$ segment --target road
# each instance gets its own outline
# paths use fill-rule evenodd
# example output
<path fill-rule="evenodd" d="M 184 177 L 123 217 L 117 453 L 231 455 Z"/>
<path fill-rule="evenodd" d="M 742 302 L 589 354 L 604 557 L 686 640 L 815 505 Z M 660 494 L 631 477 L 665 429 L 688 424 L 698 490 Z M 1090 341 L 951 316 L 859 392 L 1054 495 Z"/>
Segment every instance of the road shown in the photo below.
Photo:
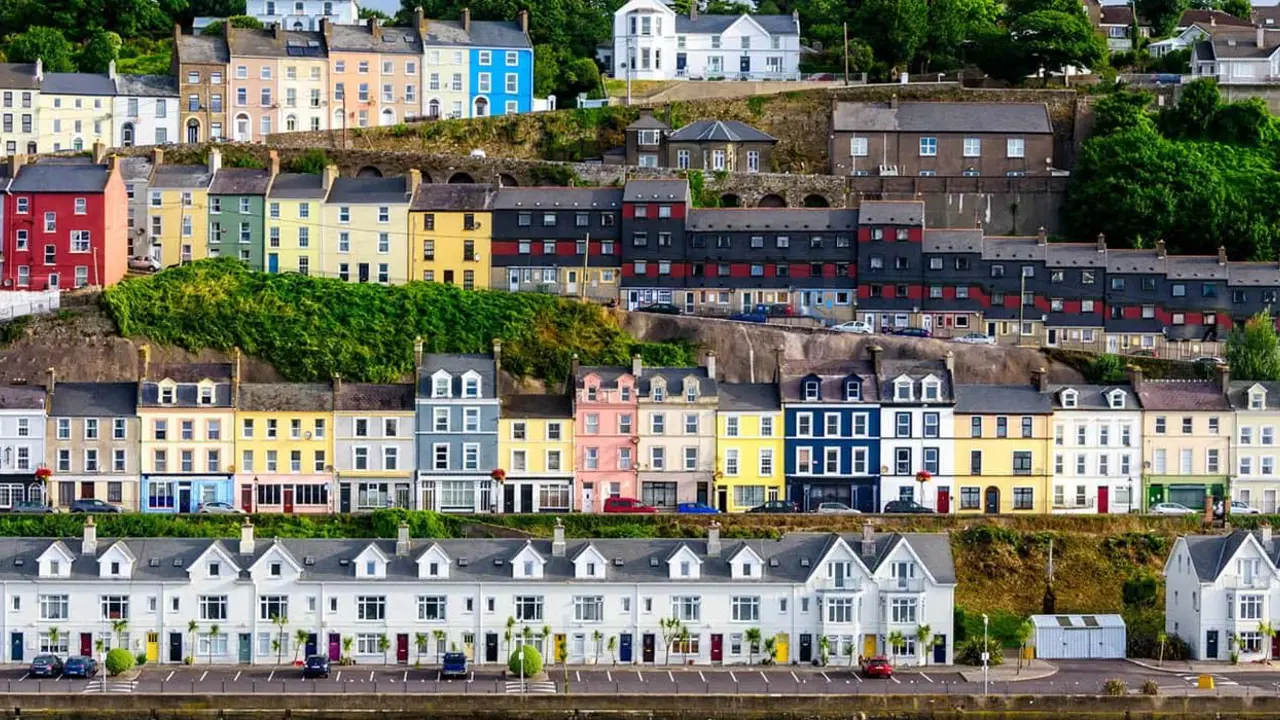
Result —
<path fill-rule="evenodd" d="M 442 680 L 436 668 L 375 665 L 336 666 L 328 679 L 304 680 L 296 667 L 196 666 L 147 666 L 135 680 L 34 679 L 23 668 L 0 668 L 0 692 L 19 694 L 75 693 L 246 694 L 330 694 L 405 693 L 420 694 L 521 693 L 520 681 L 505 678 L 498 668 L 483 667 L 466 679 Z M 891 679 L 871 679 L 848 667 L 830 666 L 824 669 L 746 666 L 706 668 L 654 666 L 551 668 L 546 681 L 525 683 L 525 693 L 724 694 L 818 695 L 831 694 L 982 694 L 983 682 L 966 682 L 955 667 L 903 671 Z M 1231 672 L 1227 666 L 1216 675 L 1216 691 L 1195 691 L 1195 676 L 1150 670 L 1124 661 L 1061 661 L 1057 673 L 1045 679 L 990 683 L 991 694 L 1097 695 L 1106 679 L 1120 678 L 1135 692 L 1149 679 L 1155 679 L 1163 694 L 1280 694 L 1280 672 Z"/>

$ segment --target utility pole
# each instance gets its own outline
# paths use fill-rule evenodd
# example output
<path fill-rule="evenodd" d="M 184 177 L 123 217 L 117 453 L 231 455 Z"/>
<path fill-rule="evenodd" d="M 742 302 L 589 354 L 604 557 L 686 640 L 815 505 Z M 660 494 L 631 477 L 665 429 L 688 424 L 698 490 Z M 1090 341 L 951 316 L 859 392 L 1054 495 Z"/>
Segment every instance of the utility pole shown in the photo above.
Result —
<path fill-rule="evenodd" d="M 585 239 L 582 277 L 581 280 L 581 296 L 585 301 L 587 294 L 587 284 L 589 272 L 590 233 L 585 233 Z"/>
<path fill-rule="evenodd" d="M 627 53 L 624 65 L 626 68 L 626 91 L 627 95 L 626 104 L 629 107 L 632 103 L 632 80 L 633 64 L 634 36 L 628 32 L 627 39 Z"/>
<path fill-rule="evenodd" d="M 848 24 L 846 21 L 843 25 L 843 49 L 844 71 L 844 83 L 847 87 L 850 81 L 849 70 L 849 51 Z"/>
<path fill-rule="evenodd" d="M 1023 343 L 1022 338 L 1025 319 L 1025 295 L 1026 275 L 1020 268 L 1020 281 L 1019 308 L 1018 344 L 1020 347 Z"/>

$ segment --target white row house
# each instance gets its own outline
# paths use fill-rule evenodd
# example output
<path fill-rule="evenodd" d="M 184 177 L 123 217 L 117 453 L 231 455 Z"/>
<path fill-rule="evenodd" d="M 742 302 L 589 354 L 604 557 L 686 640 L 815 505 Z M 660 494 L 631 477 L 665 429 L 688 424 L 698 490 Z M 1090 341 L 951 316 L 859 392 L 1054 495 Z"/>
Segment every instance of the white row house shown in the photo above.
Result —
<path fill-rule="evenodd" d="M 560 526 L 551 540 L 495 539 L 440 540 L 411 538 L 406 525 L 395 540 L 309 539 L 255 540 L 253 525 L 244 523 L 239 541 L 185 538 L 99 539 L 91 517 L 79 539 L 0 538 L 3 662 L 21 663 L 39 653 L 96 654 L 120 645 L 146 654 L 150 663 L 278 664 L 315 654 L 367 663 L 433 662 L 439 650 L 458 648 L 477 663 L 502 663 L 519 642 L 537 642 L 548 659 L 575 664 L 616 661 L 627 664 L 675 663 L 720 664 L 759 662 L 764 647 L 750 647 L 748 629 L 773 639 L 778 663 L 808 663 L 819 658 L 822 636 L 827 636 L 832 658 L 893 654 L 899 664 L 951 663 L 955 570 L 946 534 L 876 534 L 868 522 L 860 536 L 801 532 L 775 540 L 723 541 L 714 523 L 705 539 L 566 539 Z M 676 617 L 688 631 L 687 640 L 667 644 L 659 622 Z M 885 645 L 899 633 L 904 641 L 895 649 Z M 415 646 L 419 635 L 431 638 L 427 647 Z M 605 649 L 616 638 L 616 657 Z M 917 641 L 927 625 L 927 644 Z"/>

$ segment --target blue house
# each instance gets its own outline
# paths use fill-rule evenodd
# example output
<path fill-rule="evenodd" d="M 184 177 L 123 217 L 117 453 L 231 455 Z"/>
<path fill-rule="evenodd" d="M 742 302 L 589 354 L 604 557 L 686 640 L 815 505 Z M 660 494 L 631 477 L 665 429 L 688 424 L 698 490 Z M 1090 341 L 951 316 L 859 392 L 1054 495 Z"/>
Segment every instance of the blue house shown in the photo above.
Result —
<path fill-rule="evenodd" d="M 499 404 L 498 385 L 501 351 L 500 344 L 495 341 L 493 354 L 423 354 L 420 341 L 415 350 L 417 393 L 415 405 L 416 475 L 416 496 L 419 509 L 449 512 L 480 512 L 494 509 L 498 496 L 493 471 L 501 466 L 498 459 Z"/>
<path fill-rule="evenodd" d="M 471 117 L 531 112 L 533 108 L 533 51 L 527 30 L 528 14 L 521 10 L 518 21 L 467 21 L 468 13 L 464 10 L 464 21 L 468 25 L 469 49 L 469 96 Z"/>
<path fill-rule="evenodd" d="M 808 512 L 825 502 L 838 502 L 864 512 L 875 512 L 879 510 L 880 431 L 878 386 L 872 362 L 857 360 L 801 360 L 781 362 L 779 382 L 785 421 L 785 471 L 788 497 L 803 511 Z"/>

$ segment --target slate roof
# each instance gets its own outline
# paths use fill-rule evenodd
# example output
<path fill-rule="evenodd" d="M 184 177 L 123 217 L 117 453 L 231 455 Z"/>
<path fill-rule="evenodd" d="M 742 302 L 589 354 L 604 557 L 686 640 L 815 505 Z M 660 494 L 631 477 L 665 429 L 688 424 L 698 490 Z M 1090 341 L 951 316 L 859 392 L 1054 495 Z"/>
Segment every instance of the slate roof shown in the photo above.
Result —
<path fill-rule="evenodd" d="M 1053 402 L 1053 407 L 1055 412 L 1063 411 L 1070 412 L 1074 410 L 1109 410 L 1110 408 L 1106 395 L 1116 388 L 1123 390 L 1127 393 L 1125 411 L 1137 411 L 1141 410 L 1140 398 L 1133 392 L 1132 386 L 1126 383 L 1120 383 L 1111 385 L 1089 384 L 1074 384 L 1052 385 L 1048 387 L 1048 392 Z M 1061 401 L 1061 392 L 1070 388 L 1077 392 L 1076 408 L 1064 408 Z"/>
<path fill-rule="evenodd" d="M 335 400 L 335 411 L 395 411 L 410 412 L 414 410 L 414 385 L 406 383 L 390 384 L 349 383 L 343 382 Z"/>
<path fill-rule="evenodd" d="M 13 409 L 44 410 L 46 392 L 43 387 L 27 385 L 23 386 L 8 385 L 10 386 L 0 386 L 0 409 Z"/>
<path fill-rule="evenodd" d="M 634 202 L 665 201 L 682 202 L 688 200 L 688 183 L 684 180 L 629 180 L 624 187 L 623 202 Z"/>
<path fill-rule="evenodd" d="M 1105 5 L 1101 7 L 1100 20 L 1100 25 L 1123 25 L 1127 26 L 1133 24 L 1133 16 L 1132 9 L 1127 5 Z"/>
<path fill-rule="evenodd" d="M 1251 22 L 1219 10 L 1189 9 L 1183 13 L 1177 26 L 1181 27 L 1188 27 L 1193 24 L 1198 24 L 1203 26 L 1207 29 L 1213 26 L 1233 26 L 1247 28 L 1254 27 Z M 1254 7 L 1254 13 L 1261 8 Z"/>
<path fill-rule="evenodd" d="M 686 14 L 676 14 L 676 33 L 681 34 L 721 34 L 745 15 L 701 15 L 691 18 Z M 753 15 L 748 16 L 771 35 L 799 35 L 796 19 L 790 15 Z"/>
<path fill-rule="evenodd" d="M 1075 267 L 1088 267 L 1103 268 L 1107 265 L 1106 252 L 1099 252 L 1096 244 L 1084 243 L 1048 243 L 1046 247 L 1046 264 L 1052 268 Z"/>
<path fill-rule="evenodd" d="M 1254 23 L 1266 27 L 1272 27 L 1280 25 L 1280 5 L 1275 6 L 1254 6 L 1251 12 L 1251 16 Z"/>
<path fill-rule="evenodd" d="M 137 395 L 137 384 L 133 382 L 105 382 L 101 383 L 87 382 L 57 382 L 50 403 L 50 416 L 78 417 L 119 417 L 136 415 Z"/>
<path fill-rule="evenodd" d="M 1230 406 L 1217 381 L 1201 380 L 1143 380 L 1138 386 L 1138 395 L 1144 409 L 1149 410 L 1188 410 L 1192 411 L 1229 410 Z"/>
<path fill-rule="evenodd" d="M 276 176 L 267 197 L 274 199 L 324 199 L 328 193 L 323 186 L 323 179 L 321 175 L 297 173 L 283 173 Z"/>
<path fill-rule="evenodd" d="M 1240 547 L 1246 542 L 1250 531 L 1236 530 L 1227 535 L 1196 535 L 1184 537 L 1190 555 L 1198 576 L 1203 581 L 1214 582 L 1227 567 Z M 1276 550 L 1280 543 L 1273 542 L 1270 548 L 1264 546 L 1264 550 L 1274 565 L 1278 561 Z M 1260 533 L 1254 533 L 1256 538 L 1261 542 Z"/>
<path fill-rule="evenodd" d="M 777 139 L 746 124 L 738 121 L 698 120 L 672 132 L 668 139 L 672 142 L 763 142 L 776 143 Z"/>
<path fill-rule="evenodd" d="M 653 378 L 660 377 L 665 380 L 667 388 L 667 402 L 677 401 L 676 394 L 680 393 L 679 401 L 683 401 L 683 380 L 691 375 L 698 379 L 699 396 L 714 397 L 718 396 L 718 383 L 716 379 L 709 377 L 705 367 L 652 367 L 644 366 L 637 384 L 637 394 L 642 399 L 650 399 Z"/>
<path fill-rule="evenodd" d="M 270 172 L 266 170 L 239 168 L 226 168 L 218 171 L 213 180 L 209 193 L 219 195 L 265 195 L 271 180 Z"/>
<path fill-rule="evenodd" d="M 964 253 L 981 253 L 983 245 L 984 233 L 982 228 L 964 229 L 930 229 L 926 228 L 923 233 L 923 253 L 943 253 L 947 252 Z"/>
<path fill-rule="evenodd" d="M 1171 279 L 1217 279 L 1224 280 L 1228 278 L 1228 270 L 1226 265 L 1218 262 L 1217 256 L 1193 256 L 1169 255 L 1166 261 L 1166 276 Z"/>
<path fill-rule="evenodd" d="M 421 183 L 415 191 L 410 204 L 410 211 L 426 211 L 430 210 L 451 211 L 488 210 L 494 201 L 495 187 L 485 184 L 447 184 Z"/>
<path fill-rule="evenodd" d="M 612 209 L 620 208 L 624 192 L 622 188 L 600 187 L 505 187 L 498 190 L 493 200 L 493 209 L 500 210 L 545 208 Z"/>
<path fill-rule="evenodd" d="M 128 156 L 119 158 L 118 163 L 123 181 L 127 183 L 148 183 L 151 173 L 152 165 L 150 158 L 143 156 Z"/>
<path fill-rule="evenodd" d="M 887 224 L 898 225 L 922 225 L 924 220 L 924 203 L 920 201 L 864 201 L 859 204 L 858 211 L 859 223 L 869 225 Z"/>
<path fill-rule="evenodd" d="M 1107 255 L 1107 271 L 1111 273 L 1138 274 L 1150 273 L 1164 275 L 1166 259 L 1159 256 L 1155 250 L 1108 250 Z"/>
<path fill-rule="evenodd" d="M 456 20 L 446 20 L 428 19 L 424 45 L 429 48 L 435 46 L 466 46 L 502 49 L 532 48 L 528 37 L 520 31 L 519 23 L 514 21 L 485 21 L 471 20 L 470 33 L 463 30 L 461 22 Z"/>
<path fill-rule="evenodd" d="M 725 412 L 744 412 L 777 411 L 781 408 L 779 393 L 776 385 L 772 383 L 719 383 L 719 410 Z"/>
<path fill-rule="evenodd" d="M 1280 286 L 1280 266 L 1275 262 L 1237 262 L 1228 264 L 1228 284 L 1232 286 L 1256 286 L 1273 287 Z"/>
<path fill-rule="evenodd" d="M 387 178 L 365 177 L 344 178 L 340 177 L 335 180 L 327 199 L 326 204 L 388 204 L 407 203 L 409 199 L 406 195 L 408 184 L 408 177 L 393 177 Z"/>
<path fill-rule="evenodd" d="M 281 411 L 326 412 L 333 410 L 333 394 L 331 385 L 327 383 L 241 383 L 237 403 L 237 410 L 263 412 Z"/>
<path fill-rule="evenodd" d="M 649 111 L 642 110 L 640 115 L 637 120 L 628 125 L 624 130 L 635 130 L 648 129 L 671 130 L 670 126 L 661 120 L 652 115 Z"/>
<path fill-rule="evenodd" d="M 94 96 L 112 96 L 116 94 L 115 82 L 106 74 L 82 73 L 55 73 L 45 72 L 40 87 L 41 93 Z"/>
<path fill-rule="evenodd" d="M 87 163 L 68 164 L 43 162 L 21 166 L 9 189 L 13 192 L 33 192 L 100 193 L 104 191 L 109 175 L 107 166 Z"/>
<path fill-rule="evenodd" d="M 429 353 L 424 355 L 422 365 L 418 369 L 418 397 L 425 399 L 431 398 L 432 390 L 431 376 L 439 370 L 444 370 L 452 375 L 452 398 L 462 397 L 463 386 L 462 376 L 469 371 L 474 371 L 480 375 L 480 399 L 490 400 L 496 397 L 495 381 L 496 377 L 496 368 L 493 356 L 489 354 L 461 354 Z"/>
<path fill-rule="evenodd" d="M 984 242 L 982 256 L 983 260 L 1014 260 L 1045 261 L 1048 254 L 1047 243 L 1041 244 L 1037 237 L 987 237 Z"/>
<path fill-rule="evenodd" d="M 1054 405 L 1050 397 L 1033 386 L 1007 385 L 957 385 L 955 389 L 955 414 L 1018 414 L 1022 415 L 1051 414 Z"/>
<path fill-rule="evenodd" d="M 783 402 L 814 402 L 804 400 L 802 381 L 816 375 L 819 380 L 820 402 L 845 402 L 844 382 L 852 376 L 860 380 L 862 401 L 871 403 L 878 402 L 880 393 L 872 363 L 868 360 L 831 359 L 823 360 L 805 360 L 783 360 L 780 374 L 781 378 L 779 390 Z"/>
<path fill-rule="evenodd" d="M 607 389 L 616 389 L 620 378 L 630 375 L 630 368 L 599 366 L 583 366 L 578 369 L 575 380 L 575 387 L 580 388 L 584 387 L 584 379 L 589 375 L 594 374 L 600 378 L 600 387 Z"/>
<path fill-rule="evenodd" d="M 141 75 L 119 74 L 116 78 L 116 94 L 122 96 L 151 97 L 171 97 L 175 98 L 179 95 L 177 78 L 170 75 Z"/>
<path fill-rule="evenodd" d="M 196 383 L 206 379 L 217 381 L 229 381 L 233 378 L 234 365 L 230 363 L 153 363 L 147 365 L 147 376 L 143 379 L 156 381 L 168 379 L 178 383 Z"/>
<path fill-rule="evenodd" d="M 794 209 L 790 208 L 768 209 L 734 209 L 693 209 L 688 212 L 687 231 L 778 230 L 835 231 L 851 232 L 857 228 L 859 215 L 858 211 L 841 209 Z"/>
<path fill-rule="evenodd" d="M 944 361 L 938 360 L 900 359 L 881 359 L 879 366 L 880 397 L 882 403 L 889 404 L 899 402 L 893 399 L 893 380 L 905 375 L 914 381 L 913 400 L 903 402 L 909 404 L 918 404 L 923 403 L 921 382 L 926 376 L 932 375 L 940 381 L 939 399 L 926 402 L 946 404 L 955 401 L 952 373 L 948 370 Z"/>
<path fill-rule="evenodd" d="M 224 38 L 220 36 L 192 35 L 183 34 L 178 38 L 177 47 L 179 62 L 185 64 L 227 64 L 231 58 Z"/>
<path fill-rule="evenodd" d="M 423 50 L 422 42 L 416 29 L 407 27 L 381 27 L 376 38 L 367 24 L 355 25 L 331 24 L 332 34 L 327 37 L 329 52 L 344 52 L 421 55 Z"/>
<path fill-rule="evenodd" d="M 1265 409 L 1274 411 L 1280 407 L 1280 382 L 1264 381 L 1231 381 L 1229 387 L 1228 400 L 1234 409 L 1249 411 L 1248 391 L 1256 385 L 1261 387 L 1266 392 L 1265 401 Z"/>
<path fill-rule="evenodd" d="M 162 165 L 154 168 L 150 182 L 151 189 L 208 189 L 214 176 L 205 165 Z"/>
<path fill-rule="evenodd" d="M 1255 29 L 1232 27 L 1217 29 L 1210 39 L 1197 42 L 1193 47 L 1193 56 L 1203 59 L 1262 59 L 1270 57 L 1280 43 L 1280 32 L 1269 28 L 1265 30 L 1262 47 L 1258 45 Z"/>
<path fill-rule="evenodd" d="M 540 394 L 526 393 L 503 395 L 502 400 L 501 417 L 506 418 L 573 418 L 572 400 L 566 394 Z"/>
<path fill-rule="evenodd" d="M 327 56 L 323 35 L 319 32 L 297 31 L 281 31 L 281 37 L 277 39 L 271 30 L 263 30 L 235 28 L 229 40 L 231 55 L 238 57 L 304 57 L 323 58 Z"/>
<path fill-rule="evenodd" d="M 40 88 L 40 84 L 35 75 L 35 65 L 31 63 L 0 63 L 0 88 L 20 90 L 36 90 Z"/>
<path fill-rule="evenodd" d="M 833 113 L 833 131 L 885 132 L 954 132 L 1047 134 L 1053 132 L 1047 107 L 1042 103 L 919 102 L 901 102 L 895 110 L 888 103 L 838 102 Z"/>

